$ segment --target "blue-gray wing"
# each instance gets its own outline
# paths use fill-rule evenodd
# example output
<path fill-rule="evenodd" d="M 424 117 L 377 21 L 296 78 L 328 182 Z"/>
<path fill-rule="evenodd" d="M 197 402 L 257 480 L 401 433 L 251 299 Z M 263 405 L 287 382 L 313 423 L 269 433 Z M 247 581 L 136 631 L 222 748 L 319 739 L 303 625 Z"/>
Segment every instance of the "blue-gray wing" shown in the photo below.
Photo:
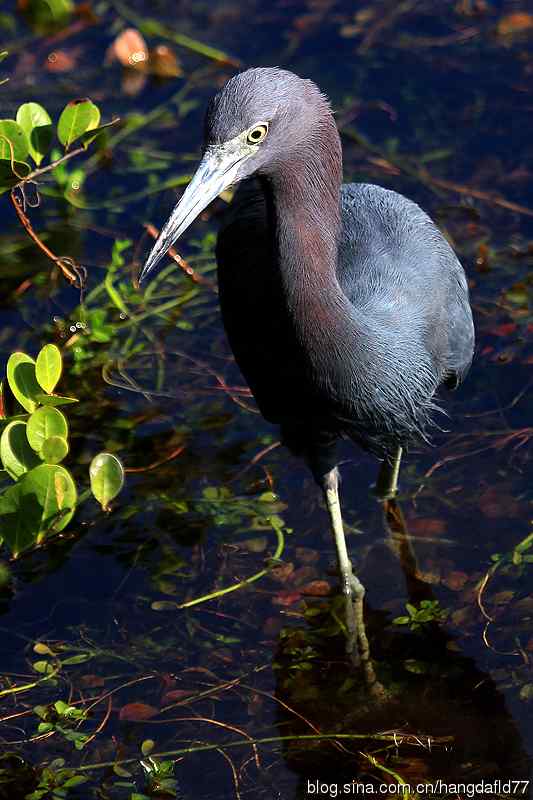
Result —
<path fill-rule="evenodd" d="M 452 389 L 464 378 L 471 364 L 474 348 L 474 330 L 465 273 L 452 248 L 427 214 L 416 204 L 398 193 L 370 184 L 345 184 L 341 193 L 343 227 L 339 247 L 338 278 L 343 290 L 353 304 L 355 312 L 388 321 L 395 329 L 381 332 L 391 337 L 391 342 L 418 339 L 431 356 L 440 381 Z"/>

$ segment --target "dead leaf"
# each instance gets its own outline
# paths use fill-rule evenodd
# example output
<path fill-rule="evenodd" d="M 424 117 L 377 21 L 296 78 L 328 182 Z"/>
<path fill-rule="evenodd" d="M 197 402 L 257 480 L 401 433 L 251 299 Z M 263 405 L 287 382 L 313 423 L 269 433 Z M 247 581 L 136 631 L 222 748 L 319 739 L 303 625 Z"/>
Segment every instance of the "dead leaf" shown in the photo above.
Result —
<path fill-rule="evenodd" d="M 438 518 L 417 518 L 409 519 L 407 526 L 409 533 L 414 536 L 431 538 L 443 534 L 446 529 L 445 520 Z"/>
<path fill-rule="evenodd" d="M 501 36 L 510 36 L 517 33 L 521 33 L 533 30 L 533 15 L 523 12 L 515 12 L 502 17 L 497 24 L 497 33 Z"/>
<path fill-rule="evenodd" d="M 161 701 L 162 705 L 172 704 L 181 700 L 188 697 L 190 698 L 193 693 L 191 690 L 179 689 L 174 689 L 176 690 L 171 690 L 164 693 Z"/>
<path fill-rule="evenodd" d="M 48 55 L 45 63 L 45 67 L 48 72 L 56 74 L 69 72 L 76 68 L 78 61 L 78 57 L 81 52 L 79 48 L 71 51 L 61 50 L 57 50 L 52 52 Z"/>
<path fill-rule="evenodd" d="M 308 565 L 303 565 L 294 571 L 291 576 L 291 581 L 295 587 L 299 587 L 312 581 L 317 577 L 318 573 L 316 568 Z"/>
<path fill-rule="evenodd" d="M 149 57 L 148 48 L 144 39 L 140 32 L 133 28 L 128 28 L 118 35 L 107 51 L 106 61 L 111 62 L 116 60 L 124 66 L 130 67 L 144 71 L 146 67 Z"/>
<path fill-rule="evenodd" d="M 442 581 L 447 587 L 453 591 L 459 591 L 463 589 L 469 578 L 467 574 L 463 572 L 457 571 L 453 571 L 446 576 Z"/>
<path fill-rule="evenodd" d="M 290 606 L 296 603 L 301 597 L 301 592 L 296 592 L 284 591 L 280 592 L 272 598 L 272 603 L 275 605 L 286 607 Z"/>
<path fill-rule="evenodd" d="M 329 596 L 331 592 L 331 586 L 327 581 L 321 580 L 314 580 L 309 583 L 301 587 L 300 591 L 302 595 L 306 596 L 321 597 Z"/>
<path fill-rule="evenodd" d="M 294 570 L 294 564 L 291 562 L 287 563 L 275 564 L 271 569 L 269 574 L 271 578 L 277 582 L 281 583 L 285 583 L 290 577 Z"/>
<path fill-rule="evenodd" d="M 171 48 L 165 45 L 159 45 L 149 52 L 149 70 L 151 74 L 161 78 L 174 78 L 183 75 L 183 71 L 174 53 Z"/>
<path fill-rule="evenodd" d="M 158 714 L 159 710 L 152 706 L 142 703 L 134 703 L 136 702 L 125 705 L 121 708 L 119 714 L 119 719 L 122 721 L 140 721 L 150 719 Z"/>
<path fill-rule="evenodd" d="M 86 688 L 99 688 L 105 685 L 105 680 L 101 676 L 94 674 L 88 674 L 83 676 L 79 679 L 80 685 Z"/>

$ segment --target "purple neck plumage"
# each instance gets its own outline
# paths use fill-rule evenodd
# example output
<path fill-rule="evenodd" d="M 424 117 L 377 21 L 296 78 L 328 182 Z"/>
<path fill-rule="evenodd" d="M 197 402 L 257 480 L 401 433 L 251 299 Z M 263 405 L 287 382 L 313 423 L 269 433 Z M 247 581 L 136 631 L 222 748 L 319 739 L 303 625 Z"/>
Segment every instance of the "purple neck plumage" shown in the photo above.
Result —
<path fill-rule="evenodd" d="M 342 153 L 339 134 L 329 107 L 320 97 L 322 104 L 314 118 L 303 145 L 296 151 L 289 151 L 286 157 L 273 164 L 263 183 L 268 205 L 273 241 L 273 253 L 287 309 L 303 342 L 323 336 L 324 331 L 338 315 L 328 312 L 346 300 L 336 278 L 340 224 L 340 190 L 342 178 Z"/>

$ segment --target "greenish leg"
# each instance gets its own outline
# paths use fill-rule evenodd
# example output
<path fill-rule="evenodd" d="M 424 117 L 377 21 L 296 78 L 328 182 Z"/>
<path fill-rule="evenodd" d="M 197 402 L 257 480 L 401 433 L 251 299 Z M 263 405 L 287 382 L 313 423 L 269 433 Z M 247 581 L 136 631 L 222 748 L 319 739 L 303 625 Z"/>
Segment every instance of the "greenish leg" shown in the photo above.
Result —
<path fill-rule="evenodd" d="M 399 472 L 402 454 L 402 448 L 398 447 L 391 463 L 388 459 L 383 461 L 380 468 L 374 491 L 377 497 L 381 500 L 393 499 L 397 493 Z"/>
<path fill-rule="evenodd" d="M 347 644 L 347 651 L 352 657 L 355 663 L 362 661 L 368 661 L 370 656 L 364 621 L 363 605 L 365 592 L 364 586 L 353 573 L 352 565 L 348 556 L 342 518 L 338 490 L 338 476 L 336 468 L 325 477 L 323 485 L 327 507 L 336 548 L 342 591 L 345 601 L 346 624 L 348 633 Z"/>

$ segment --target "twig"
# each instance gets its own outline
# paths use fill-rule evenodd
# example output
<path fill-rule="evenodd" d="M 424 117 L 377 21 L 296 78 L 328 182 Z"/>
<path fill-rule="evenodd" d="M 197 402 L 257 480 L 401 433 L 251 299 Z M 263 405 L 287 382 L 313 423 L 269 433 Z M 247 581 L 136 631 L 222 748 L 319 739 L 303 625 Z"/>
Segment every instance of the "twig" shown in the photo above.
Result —
<path fill-rule="evenodd" d="M 237 771 L 233 762 L 230 756 L 221 748 L 217 748 L 217 750 L 229 764 L 232 775 L 234 785 L 235 793 L 236 800 L 241 800 L 241 796 L 239 788 L 239 777 Z"/>
<path fill-rule="evenodd" d="M 455 192 L 459 194 L 473 197 L 481 201 L 504 208 L 511 211 L 528 216 L 533 216 L 533 209 L 521 205 L 508 200 L 500 194 L 484 191 L 471 186 L 460 184 L 440 178 L 435 177 L 423 166 L 413 165 L 412 160 L 405 157 L 400 157 L 384 153 L 381 148 L 373 144 L 354 126 L 348 126 L 341 129 L 341 135 L 354 142 L 363 149 L 375 154 L 391 164 L 405 174 L 427 185 L 435 191 L 439 188 L 449 192 Z"/>
<path fill-rule="evenodd" d="M 394 7 L 387 13 L 382 16 L 378 15 L 377 20 L 370 28 L 358 48 L 358 53 L 362 55 L 367 53 L 371 48 L 381 33 L 392 25 L 398 17 L 412 9 L 416 5 L 416 1 L 408 0 Z"/>
<path fill-rule="evenodd" d="M 163 458 L 154 462 L 147 466 L 134 468 L 133 467 L 125 468 L 125 473 L 142 473 L 153 470 L 166 463 L 172 460 L 181 454 L 185 449 L 185 445 L 181 445 L 175 449 L 169 454 Z"/>
<path fill-rule="evenodd" d="M 233 592 L 258 580 L 270 572 L 270 567 L 266 567 L 255 574 L 237 583 L 225 588 L 210 593 L 181 604 L 176 604 L 176 609 L 183 609 L 192 607 L 197 605 L 223 596 Z M 277 537 L 277 547 L 275 552 L 270 561 L 276 561 L 280 559 L 284 549 L 285 544 L 284 537 L 281 526 L 274 523 L 270 520 Z"/>
<path fill-rule="evenodd" d="M 365 740 L 390 742 L 397 745 L 395 734 L 368 733 L 332 733 L 328 734 L 313 734 L 272 736 L 252 740 L 254 745 L 271 744 L 282 744 L 286 742 L 299 742 L 338 740 L 357 741 Z M 210 744 L 168 751 L 152 753 L 151 758 L 174 758 L 195 752 L 205 752 L 219 749 L 221 745 L 215 744 Z M 137 756 L 125 759 L 89 764 L 85 763 L 77 767 L 78 771 L 86 771 L 108 769 L 117 765 L 121 766 L 138 762 Z M 420 746 L 420 739 L 412 734 L 402 734 L 402 744 L 414 746 Z M 230 748 L 252 746 L 249 739 L 225 742 L 223 746 L 226 749 Z M 441 736 L 432 738 L 432 744 L 449 744 L 455 740 L 453 736 Z"/>
<path fill-rule="evenodd" d="M 440 178 L 435 177 L 429 173 L 425 167 L 420 167 L 419 172 L 420 179 L 441 188 L 478 199 L 520 214 L 533 217 L 533 210 L 529 208 L 508 200 L 500 195 L 492 192 L 488 192 L 466 185 L 460 184 Z"/>
<path fill-rule="evenodd" d="M 210 718 L 201 716 L 189 716 L 185 717 L 178 717 L 170 719 L 161 720 L 152 719 L 142 720 L 142 724 L 168 724 L 168 722 L 201 722 L 219 727 L 239 734 L 244 738 L 248 739 L 252 748 L 256 765 L 260 770 L 261 764 L 257 746 L 253 738 L 242 729 L 236 726 Z"/>
<path fill-rule="evenodd" d="M 87 274 L 85 268 L 77 264 L 71 258 L 56 256 L 42 241 L 34 230 L 29 219 L 23 209 L 23 201 L 16 194 L 16 189 L 22 187 L 18 185 L 11 190 L 10 195 L 11 201 L 19 219 L 25 230 L 32 240 L 39 248 L 60 270 L 65 278 L 75 287 L 81 289 L 85 286 Z"/>
<path fill-rule="evenodd" d="M 61 164 L 86 151 L 85 147 L 81 146 L 67 153 L 63 156 L 45 167 L 37 169 L 25 176 L 14 188 L 18 188 L 29 181 L 33 181 L 52 170 Z"/>
<path fill-rule="evenodd" d="M 178 265 L 182 270 L 194 283 L 204 285 L 215 291 L 215 285 L 212 281 L 198 274 L 190 265 L 176 250 L 172 245 L 168 250 L 168 254 Z M 148 233 L 152 238 L 157 239 L 160 233 L 154 225 L 150 223 L 146 223 L 144 227 Z"/>
<path fill-rule="evenodd" d="M 103 719 L 99 725 L 93 733 L 89 737 L 85 742 L 85 746 L 90 742 L 94 740 L 99 733 L 103 730 L 107 723 L 111 715 L 112 707 L 112 699 L 109 695 L 108 702 L 106 712 Z"/>

